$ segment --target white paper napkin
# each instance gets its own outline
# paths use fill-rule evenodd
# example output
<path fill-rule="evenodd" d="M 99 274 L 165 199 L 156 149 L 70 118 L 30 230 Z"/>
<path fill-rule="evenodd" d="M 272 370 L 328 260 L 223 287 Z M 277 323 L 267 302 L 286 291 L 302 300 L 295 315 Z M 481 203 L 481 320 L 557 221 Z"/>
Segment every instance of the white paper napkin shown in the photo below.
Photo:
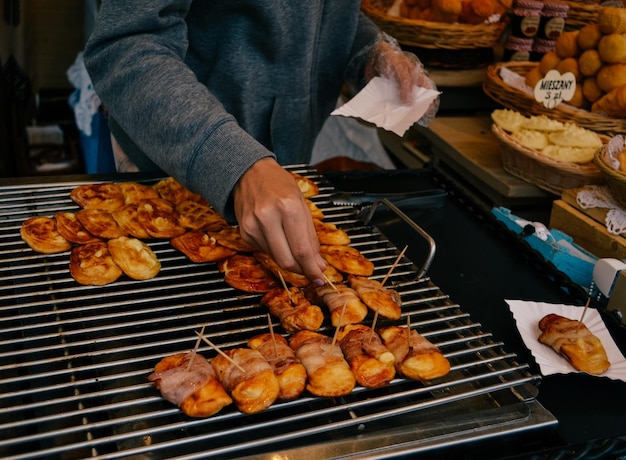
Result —
<path fill-rule="evenodd" d="M 399 98 L 396 83 L 388 79 L 380 77 L 374 77 L 363 89 L 345 104 L 333 111 L 330 115 L 337 115 L 360 118 L 384 129 L 391 131 L 400 136 L 404 134 L 406 130 L 423 116 L 432 102 L 441 92 L 416 86 L 413 90 L 415 103 L 409 105 L 403 104 Z"/>
<path fill-rule="evenodd" d="M 506 300 L 514 317 L 519 331 L 525 344 L 531 352 L 540 368 L 543 375 L 574 373 L 578 371 L 564 358 L 558 354 L 551 348 L 539 342 L 538 338 L 541 332 L 538 327 L 539 320 L 551 312 L 572 319 L 579 319 L 583 311 L 583 307 L 559 304 L 514 300 Z M 606 377 L 616 380 L 626 381 L 626 360 L 615 343 L 597 310 L 589 308 L 585 314 L 583 321 L 587 328 L 601 340 L 607 354 L 608 359 L 611 364 L 608 370 L 598 377 Z"/>

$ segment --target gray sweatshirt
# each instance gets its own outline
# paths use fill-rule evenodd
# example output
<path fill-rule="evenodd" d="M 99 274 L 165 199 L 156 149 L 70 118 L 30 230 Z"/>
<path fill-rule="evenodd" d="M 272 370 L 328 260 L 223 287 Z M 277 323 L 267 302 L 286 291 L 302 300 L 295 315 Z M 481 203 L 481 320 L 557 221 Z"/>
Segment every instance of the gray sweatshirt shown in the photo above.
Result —
<path fill-rule="evenodd" d="M 264 157 L 275 156 L 282 165 L 308 163 L 315 139 L 325 119 L 333 109 L 344 81 L 356 88 L 362 87 L 362 71 L 367 54 L 377 39 L 380 30 L 359 11 L 360 0 L 103 0 L 93 33 L 84 50 L 84 60 L 96 91 L 110 115 L 110 130 L 131 160 L 143 170 L 161 170 L 202 195 L 229 219 L 233 218 L 230 194 L 241 175 L 254 163 Z"/>

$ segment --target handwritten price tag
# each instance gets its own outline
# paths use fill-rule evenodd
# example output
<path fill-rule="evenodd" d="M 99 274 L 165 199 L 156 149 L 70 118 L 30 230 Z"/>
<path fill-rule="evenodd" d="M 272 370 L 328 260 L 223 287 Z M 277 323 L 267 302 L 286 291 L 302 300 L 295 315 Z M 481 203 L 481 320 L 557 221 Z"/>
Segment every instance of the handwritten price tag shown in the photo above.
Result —
<path fill-rule="evenodd" d="M 534 86 L 534 96 L 536 101 L 543 104 L 546 108 L 551 109 L 555 107 L 563 101 L 568 101 L 572 99 L 574 95 L 576 87 L 576 80 L 573 73 L 567 72 L 562 75 L 557 70 L 551 70 Z"/>

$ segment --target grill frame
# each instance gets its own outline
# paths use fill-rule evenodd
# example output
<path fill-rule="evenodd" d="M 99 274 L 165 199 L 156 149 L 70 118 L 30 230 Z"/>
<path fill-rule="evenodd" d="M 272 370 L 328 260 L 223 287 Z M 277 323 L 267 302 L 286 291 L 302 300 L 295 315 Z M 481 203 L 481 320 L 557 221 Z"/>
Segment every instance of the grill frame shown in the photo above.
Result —
<path fill-rule="evenodd" d="M 243 294 L 227 286 L 214 264 L 193 264 L 163 240 L 149 241 L 164 266 L 156 279 L 138 282 L 123 278 L 108 286 L 79 286 L 68 273 L 69 252 L 48 256 L 33 252 L 19 237 L 19 226 L 26 217 L 79 209 L 69 198 L 70 189 L 84 181 L 0 187 L 0 284 L 0 420 L 0 445 L 0 455 L 9 458 L 97 458 L 230 457 L 290 450 L 294 442 L 302 449 L 354 449 L 353 440 L 366 438 L 379 440 L 369 455 L 385 446 L 389 449 L 422 449 L 434 442 L 427 426 L 435 411 L 451 412 L 446 435 L 461 440 L 465 428 L 473 439 L 554 425 L 555 420 L 536 400 L 539 379 L 477 324 L 442 292 L 407 259 L 403 257 L 388 280 L 403 298 L 403 325 L 410 314 L 412 326 L 442 349 L 453 365 L 448 377 L 425 383 L 397 379 L 380 391 L 357 388 L 350 396 L 336 400 L 304 396 L 293 402 L 277 404 L 261 414 L 243 415 L 231 407 L 208 419 L 190 419 L 161 397 L 146 377 L 164 355 L 190 350 L 196 339 L 193 332 L 207 322 L 220 327 L 220 331 L 207 330 L 206 335 L 221 348 L 240 346 L 253 334 L 267 331 L 267 312 L 258 306 L 259 295 Z M 321 193 L 312 199 L 324 212 L 327 220 L 347 230 L 355 246 L 375 263 L 374 279 L 383 279 L 400 252 L 385 236 L 360 218 L 356 209 L 332 205 L 333 187 L 308 166 L 291 166 L 291 170 L 317 181 Z M 215 352 L 203 345 L 198 351 L 210 358 Z M 421 435 L 406 425 L 423 426 Z M 435 446 L 453 441 L 442 441 L 440 431 Z M 324 331 L 332 335 L 332 328 L 325 322 Z M 381 318 L 377 325 L 393 324 Z M 395 426 L 390 434 L 384 427 Z"/>

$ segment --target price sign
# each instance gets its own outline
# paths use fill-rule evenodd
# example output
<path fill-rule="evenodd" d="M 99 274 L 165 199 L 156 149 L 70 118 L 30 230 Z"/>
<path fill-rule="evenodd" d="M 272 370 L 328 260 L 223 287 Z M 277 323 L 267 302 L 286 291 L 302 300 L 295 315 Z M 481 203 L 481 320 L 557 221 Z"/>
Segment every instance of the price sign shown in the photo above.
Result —
<path fill-rule="evenodd" d="M 574 95 L 576 87 L 576 80 L 573 73 L 567 72 L 562 75 L 557 70 L 551 70 L 534 86 L 534 96 L 536 101 L 543 104 L 546 108 L 550 109 L 555 107 L 563 101 L 568 101 L 572 99 Z"/>

